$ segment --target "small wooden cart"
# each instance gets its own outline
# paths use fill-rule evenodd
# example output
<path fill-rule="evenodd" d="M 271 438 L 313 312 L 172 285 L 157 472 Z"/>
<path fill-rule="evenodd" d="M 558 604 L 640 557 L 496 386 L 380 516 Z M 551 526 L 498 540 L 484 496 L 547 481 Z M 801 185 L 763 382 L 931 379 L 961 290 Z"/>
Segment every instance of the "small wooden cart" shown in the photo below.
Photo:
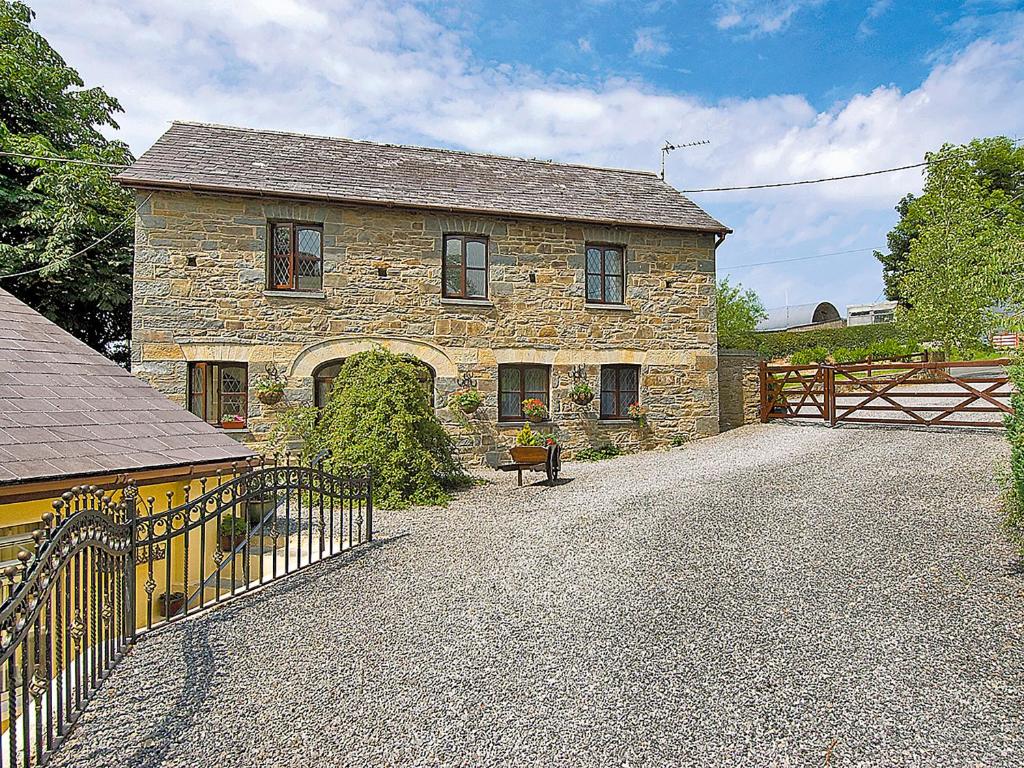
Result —
<path fill-rule="evenodd" d="M 560 458 L 561 446 L 556 444 L 547 446 L 518 446 L 510 451 L 512 458 L 511 462 L 499 465 L 497 469 L 501 471 L 518 471 L 518 487 L 523 485 L 523 470 L 545 472 L 549 485 L 554 485 L 557 481 L 561 466 Z"/>

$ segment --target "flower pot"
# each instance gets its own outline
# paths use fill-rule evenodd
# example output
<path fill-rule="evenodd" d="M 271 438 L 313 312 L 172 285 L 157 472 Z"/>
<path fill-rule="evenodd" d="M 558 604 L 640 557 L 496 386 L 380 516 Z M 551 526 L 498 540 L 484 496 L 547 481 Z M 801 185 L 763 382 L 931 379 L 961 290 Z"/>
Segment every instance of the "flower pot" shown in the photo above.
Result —
<path fill-rule="evenodd" d="M 231 535 L 226 535 L 222 534 L 219 538 L 220 548 L 222 552 L 227 553 L 233 551 L 243 540 L 243 534 Z"/>
<path fill-rule="evenodd" d="M 543 446 L 513 446 L 510 451 L 513 461 L 519 464 L 530 465 L 541 464 L 545 463 L 547 459 L 548 449 Z"/>
<path fill-rule="evenodd" d="M 571 401 L 578 406 L 582 407 L 588 405 L 594 398 L 594 393 L 581 393 L 579 394 L 575 394 L 571 396 Z"/>
<path fill-rule="evenodd" d="M 546 417 L 546 414 L 533 414 L 526 416 L 527 421 L 534 423 L 540 423 L 544 421 Z M 531 447 L 530 445 L 526 447 Z"/>
<path fill-rule="evenodd" d="M 221 427 L 226 430 L 233 429 L 242 429 L 246 426 L 244 421 L 229 421 L 225 420 L 221 422 Z"/>
<path fill-rule="evenodd" d="M 270 406 L 274 405 L 281 401 L 283 397 L 283 391 L 273 390 L 272 391 L 258 392 L 257 397 L 262 404 Z"/>
<path fill-rule="evenodd" d="M 158 604 L 160 613 L 165 617 L 171 617 L 181 613 L 184 607 L 185 598 L 183 592 L 173 592 L 169 594 L 163 593 L 158 596 Z"/>
<path fill-rule="evenodd" d="M 460 406 L 461 411 L 468 415 L 474 413 L 480 407 L 480 403 L 468 403 Z"/>

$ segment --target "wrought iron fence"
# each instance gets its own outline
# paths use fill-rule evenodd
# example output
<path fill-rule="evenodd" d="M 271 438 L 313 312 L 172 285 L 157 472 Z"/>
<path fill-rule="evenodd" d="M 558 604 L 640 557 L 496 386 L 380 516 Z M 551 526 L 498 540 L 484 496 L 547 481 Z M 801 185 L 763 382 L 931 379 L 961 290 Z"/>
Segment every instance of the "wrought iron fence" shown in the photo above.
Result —
<path fill-rule="evenodd" d="M 130 482 L 119 488 L 75 487 L 61 497 L 35 533 L 36 551 L 20 555 L 21 564 L 3 572 L 3 601 L 0 610 L 0 767 L 41 765 L 59 747 L 102 682 L 140 634 L 182 618 L 372 540 L 372 483 L 368 473 L 329 473 L 320 462 L 302 464 L 286 459 L 283 463 L 262 461 L 236 466 L 214 478 L 198 479 L 199 492 L 193 496 L 187 486 L 181 504 L 170 493 L 159 506 L 155 498 L 139 499 L 137 487 Z"/>

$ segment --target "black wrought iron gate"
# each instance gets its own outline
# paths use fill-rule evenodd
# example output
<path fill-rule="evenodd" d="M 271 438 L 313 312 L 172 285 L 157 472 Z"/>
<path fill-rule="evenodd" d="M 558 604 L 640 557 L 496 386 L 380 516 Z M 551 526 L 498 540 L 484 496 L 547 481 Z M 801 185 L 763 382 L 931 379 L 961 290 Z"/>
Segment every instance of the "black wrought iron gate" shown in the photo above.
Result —
<path fill-rule="evenodd" d="M 140 499 L 134 483 L 107 491 L 93 486 L 73 488 L 59 499 L 34 534 L 35 550 L 3 573 L 3 602 L 0 606 L 0 767 L 41 765 L 59 747 L 102 682 L 139 635 L 219 603 L 372 540 L 372 483 L 369 473 L 327 473 L 321 463 L 294 463 L 287 459 L 284 463 L 259 461 L 196 482 L 199 492 L 193 496 L 186 485 L 185 498 L 178 504 L 170 493 L 164 500 Z"/>

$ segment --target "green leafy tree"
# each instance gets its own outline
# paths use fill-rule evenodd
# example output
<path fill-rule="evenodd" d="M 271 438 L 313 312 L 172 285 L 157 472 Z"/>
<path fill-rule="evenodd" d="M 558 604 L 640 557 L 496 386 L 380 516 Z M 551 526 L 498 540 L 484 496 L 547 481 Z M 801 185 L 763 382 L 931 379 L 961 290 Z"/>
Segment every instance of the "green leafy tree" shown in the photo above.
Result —
<path fill-rule="evenodd" d="M 718 281 L 716 297 L 717 321 L 719 344 L 724 347 L 743 346 L 759 322 L 768 316 L 757 293 L 750 289 L 745 290 L 741 284 L 731 285 L 728 276 Z"/>
<path fill-rule="evenodd" d="M 383 508 L 399 508 L 415 504 L 443 504 L 450 499 L 450 491 L 466 483 L 468 478 L 455 455 L 453 441 L 435 415 L 422 381 L 422 366 L 412 358 L 376 349 L 347 358 L 338 375 L 328 403 L 320 410 L 310 407 L 293 409 L 286 414 L 271 438 L 276 445 L 283 446 L 294 440 L 301 441 L 303 454 L 307 459 L 329 448 L 331 455 L 325 466 L 333 469 L 369 467 L 374 475 L 374 502 Z"/>
<path fill-rule="evenodd" d="M 1007 487 L 1006 510 L 1004 525 L 1010 536 L 1024 555 L 1024 355 L 1009 368 L 1009 374 L 1014 387 L 1014 393 L 1011 398 L 1012 412 L 1006 419 L 1006 430 L 1011 449 L 1009 477 Z"/>
<path fill-rule="evenodd" d="M 1019 147 L 1006 136 L 975 140 L 961 147 L 946 146 L 940 153 L 929 155 L 927 159 L 936 160 L 956 155 L 964 171 L 976 180 L 982 195 L 981 204 L 985 212 L 995 211 L 1008 200 L 1014 199 L 1019 202 L 1024 196 L 1024 147 Z M 882 264 L 887 298 L 907 307 L 912 303 L 904 290 L 904 278 L 909 268 L 911 245 L 930 223 L 930 194 L 927 189 L 921 197 L 909 193 L 895 206 L 900 219 L 887 236 L 888 253 L 876 251 L 875 256 Z M 928 172 L 931 177 L 938 169 L 933 165 Z"/>
<path fill-rule="evenodd" d="M 993 143 L 1003 147 L 1004 140 L 994 139 L 959 147 L 949 145 L 928 158 L 931 162 L 923 194 L 910 204 L 918 224 L 898 281 L 899 292 L 907 299 L 899 318 L 918 338 L 941 341 L 947 349 L 975 347 L 986 333 L 1007 326 L 1020 312 L 1020 294 L 1015 279 L 1024 265 L 1024 184 L 1012 194 L 988 181 L 992 173 L 978 173 L 978 156 L 990 151 L 979 149 Z"/>
<path fill-rule="evenodd" d="M 111 179 L 113 173 L 133 160 L 126 144 L 105 138 L 102 129 L 118 128 L 113 116 L 122 109 L 116 100 L 100 88 L 85 88 L 81 78 L 31 25 L 34 13 L 22 2 L 0 0 L 0 152 L 75 159 L 82 162 L 70 163 L 0 156 L 0 275 L 31 271 L 27 274 L 0 279 L 1 286 L 96 349 L 127 362 L 125 341 L 130 337 L 131 274 L 133 229 L 130 218 L 133 208 L 132 196 Z M 69 257 L 104 236 L 105 240 L 82 256 Z"/>

